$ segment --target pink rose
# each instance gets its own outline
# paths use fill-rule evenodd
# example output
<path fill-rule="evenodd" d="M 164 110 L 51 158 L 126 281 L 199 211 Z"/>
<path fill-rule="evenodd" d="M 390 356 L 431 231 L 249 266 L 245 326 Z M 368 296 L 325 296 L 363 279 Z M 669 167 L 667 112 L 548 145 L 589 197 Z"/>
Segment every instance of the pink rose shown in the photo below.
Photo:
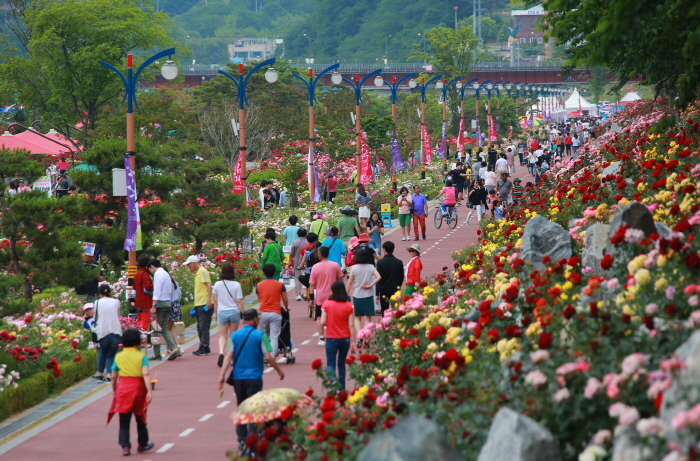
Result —
<path fill-rule="evenodd" d="M 600 389 L 602 384 L 598 379 L 593 377 L 594 378 L 589 378 L 586 384 L 584 391 L 584 395 L 587 399 L 591 399 Z"/>
<path fill-rule="evenodd" d="M 570 397 L 570 393 L 568 389 L 568 388 L 565 387 L 560 389 L 556 392 L 554 396 L 554 400 L 556 403 L 560 403 L 560 402 L 569 398 Z"/>
<path fill-rule="evenodd" d="M 686 419 L 689 425 L 690 424 L 691 424 L 695 426 L 700 426 L 700 404 L 696 404 L 696 405 L 686 412 Z"/>
<path fill-rule="evenodd" d="M 687 416 L 686 412 L 680 411 L 673 417 L 673 418 L 671 422 L 672 427 L 676 430 L 680 430 L 688 424 Z"/>
<path fill-rule="evenodd" d="M 619 424 L 624 427 L 628 427 L 634 425 L 640 419 L 640 415 L 637 409 L 633 407 L 628 407 L 620 416 L 619 420 Z"/>
<path fill-rule="evenodd" d="M 547 382 L 547 378 L 545 374 L 538 370 L 536 370 L 528 373 L 525 378 L 525 382 L 532 385 L 537 389 L 541 385 Z"/>
<path fill-rule="evenodd" d="M 564 364 L 557 368 L 556 373 L 560 375 L 567 375 L 577 371 L 577 363 L 573 362 L 569 362 Z"/>
<path fill-rule="evenodd" d="M 658 305 L 654 303 L 650 303 L 646 305 L 645 310 L 646 314 L 651 315 L 658 313 L 659 309 Z"/>
<path fill-rule="evenodd" d="M 610 430 L 604 429 L 605 430 L 601 430 L 597 431 L 593 438 L 593 442 L 594 444 L 599 446 L 603 446 L 612 439 L 612 434 Z"/>
<path fill-rule="evenodd" d="M 539 364 L 544 362 L 550 359 L 550 355 L 548 351 L 543 349 L 530 353 L 530 358 L 531 362 L 535 364 Z"/>
<path fill-rule="evenodd" d="M 640 419 L 637 423 L 636 428 L 639 433 L 643 436 L 648 436 L 660 434 L 663 430 L 663 421 L 655 417 Z"/>
<path fill-rule="evenodd" d="M 585 373 L 589 371 L 591 367 L 589 363 L 585 360 L 581 360 L 576 363 L 576 370 L 580 372 Z"/>
<path fill-rule="evenodd" d="M 611 399 L 617 398 L 619 396 L 620 390 L 618 386 L 616 381 L 614 381 L 609 384 L 606 389 L 606 395 Z"/>
<path fill-rule="evenodd" d="M 622 363 L 621 366 L 623 374 L 630 376 L 639 370 L 643 366 L 647 364 L 647 359 L 643 354 L 639 353 L 633 353 L 625 358 Z"/>
<path fill-rule="evenodd" d="M 623 412 L 628 408 L 625 404 L 620 402 L 615 403 L 609 407 L 609 412 L 608 412 L 610 417 L 617 418 L 622 415 Z"/>

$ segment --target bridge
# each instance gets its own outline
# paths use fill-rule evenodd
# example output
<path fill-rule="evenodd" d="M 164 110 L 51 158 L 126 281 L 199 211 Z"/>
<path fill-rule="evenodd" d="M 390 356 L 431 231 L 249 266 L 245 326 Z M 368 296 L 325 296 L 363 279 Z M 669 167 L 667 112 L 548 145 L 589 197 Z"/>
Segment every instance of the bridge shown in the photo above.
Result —
<path fill-rule="evenodd" d="M 475 65 L 469 75 L 464 76 L 465 80 L 477 79 L 481 82 L 488 80 L 495 82 L 499 81 L 516 83 L 573 85 L 587 82 L 590 77 L 585 68 L 577 69 L 567 73 L 562 70 L 564 61 L 519 62 L 516 66 L 511 66 L 509 62 L 501 61 L 481 62 Z M 340 63 L 339 72 L 347 78 L 351 78 L 358 74 L 362 77 L 380 68 L 385 79 L 394 75 L 399 79 L 406 75 L 414 73 L 434 74 L 432 67 L 423 63 L 390 63 L 383 65 L 376 63 Z M 200 86 L 202 82 L 216 77 L 218 70 L 227 68 L 219 65 L 191 65 L 182 67 L 180 73 L 185 78 L 184 87 Z M 316 74 L 333 64 L 315 64 L 289 64 L 301 74 L 305 74 L 308 68 L 312 68 Z M 160 86 L 167 83 L 160 75 L 153 74 L 157 78 L 153 86 Z M 327 74 L 322 77 L 323 85 L 331 86 L 331 74 Z M 608 78 L 609 83 L 615 82 L 615 76 L 611 74 Z M 377 90 L 374 86 L 368 85 L 367 89 Z"/>

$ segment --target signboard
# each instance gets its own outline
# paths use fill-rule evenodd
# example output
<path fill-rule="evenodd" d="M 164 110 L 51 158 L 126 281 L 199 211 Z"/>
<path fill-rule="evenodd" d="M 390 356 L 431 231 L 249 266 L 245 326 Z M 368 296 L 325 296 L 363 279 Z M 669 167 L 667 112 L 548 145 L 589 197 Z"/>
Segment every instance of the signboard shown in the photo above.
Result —
<path fill-rule="evenodd" d="M 127 190 L 126 169 L 116 168 L 112 170 L 113 180 L 113 197 L 127 197 Z"/>
<path fill-rule="evenodd" d="M 389 204 L 381 204 L 381 213 L 383 214 L 387 214 L 391 213 L 391 205 Z"/>
<path fill-rule="evenodd" d="M 44 176 L 35 181 L 32 185 L 32 189 L 37 190 L 46 191 L 50 191 L 51 189 L 51 181 L 49 177 L 48 176 Z"/>
<path fill-rule="evenodd" d="M 83 248 L 84 250 L 83 255 L 86 256 L 93 256 L 95 255 L 96 243 L 82 242 Z"/>
<path fill-rule="evenodd" d="M 477 128 L 477 120 L 472 120 L 471 123 L 471 128 L 474 130 L 478 129 Z"/>

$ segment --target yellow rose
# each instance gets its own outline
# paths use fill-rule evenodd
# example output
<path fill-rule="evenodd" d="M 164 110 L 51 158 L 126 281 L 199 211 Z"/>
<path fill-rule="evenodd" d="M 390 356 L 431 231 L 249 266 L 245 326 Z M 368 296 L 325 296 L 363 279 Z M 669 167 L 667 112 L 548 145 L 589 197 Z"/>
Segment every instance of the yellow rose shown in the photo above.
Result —
<path fill-rule="evenodd" d="M 641 285 L 645 285 L 649 283 L 651 280 L 651 275 L 648 269 L 644 268 L 640 268 L 635 272 L 634 277 L 636 282 Z"/>

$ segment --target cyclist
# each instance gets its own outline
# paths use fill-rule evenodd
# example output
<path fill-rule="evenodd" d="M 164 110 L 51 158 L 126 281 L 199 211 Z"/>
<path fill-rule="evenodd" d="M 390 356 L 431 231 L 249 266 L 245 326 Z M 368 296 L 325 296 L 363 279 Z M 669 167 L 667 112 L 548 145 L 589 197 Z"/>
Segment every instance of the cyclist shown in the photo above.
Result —
<path fill-rule="evenodd" d="M 441 206 L 443 216 L 447 213 L 447 207 L 453 207 L 457 204 L 456 197 L 456 190 L 453 186 L 453 183 L 451 179 L 448 179 L 445 184 L 445 186 L 442 190 L 440 194 L 436 198 L 437 201 L 444 194 L 445 198 Z"/>

